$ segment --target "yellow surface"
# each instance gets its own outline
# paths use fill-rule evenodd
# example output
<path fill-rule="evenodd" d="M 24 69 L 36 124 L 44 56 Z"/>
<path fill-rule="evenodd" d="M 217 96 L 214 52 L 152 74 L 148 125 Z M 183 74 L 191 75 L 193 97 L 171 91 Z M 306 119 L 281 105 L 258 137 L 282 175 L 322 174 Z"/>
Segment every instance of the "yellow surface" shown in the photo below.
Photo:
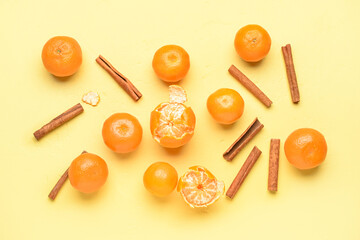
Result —
<path fill-rule="evenodd" d="M 54 1 L 7 1 L 0 1 L 0 45 L 2 49 L 0 61 L 2 116 L 1 124 L 0 239 L 223 239 L 229 237 L 236 239 L 360 239 L 358 224 L 360 220 L 360 165 L 358 149 L 360 88 L 359 77 L 360 28 L 359 1 L 207 1 L 119 1 L 113 0 L 79 1 L 70 0 Z M 149 115 L 154 106 L 168 99 L 167 85 L 156 78 L 151 66 L 154 51 L 166 44 L 178 44 L 187 50 L 191 59 L 191 68 L 186 78 L 179 83 L 187 90 L 189 100 L 187 104 L 193 108 L 197 118 L 195 134 L 189 144 L 178 150 L 165 150 L 152 139 L 149 129 Z M 189 208 L 177 192 L 164 199 L 153 198 L 143 187 L 142 176 L 146 168 L 153 162 L 164 161 L 171 163 L 181 175 L 190 166 L 199 164 L 205 166 L 229 186 L 254 145 L 258 146 L 263 153 L 233 200 L 223 197 L 210 208 L 199 210 Z M 98 154 L 108 162 L 109 177 L 105 186 L 96 194 L 82 195 L 66 183 L 55 201 L 50 201 L 46 196 L 72 160 L 84 150 Z M 328 143 L 328 153 L 324 164 L 311 171 L 298 171 L 287 162 L 283 149 L 284 140 L 294 130 L 301 127 L 312 127 L 323 133 Z M 83 63 L 79 72 L 64 82 L 47 73 L 42 64 L 40 56 L 45 41 L 56 35 L 67 35 L 76 38 L 83 49 Z M 144 129 L 142 144 L 134 153 L 122 155 L 111 152 L 104 144 L 101 135 L 102 122 L 114 112 L 127 112 L 137 116 Z M 269 55 L 259 64 L 247 64 L 237 56 L 233 44 L 235 33 L 241 26 L 255 22 L 267 29 L 272 38 L 272 45 Z M 232 126 L 224 127 L 213 122 L 206 108 L 206 98 L 221 86 L 236 89 L 245 99 L 245 111 L 243 117 Z M 42 125 L 81 100 L 82 95 L 90 90 L 98 91 L 102 99 L 97 108 L 83 104 L 85 113 L 38 141 L 31 134 Z M 224 160 L 222 154 L 256 116 L 266 127 L 240 153 L 231 163 Z M 143 98 L 135 103 L 94 60 L 101 53 L 143 93 Z M 300 89 L 301 101 L 299 105 L 292 105 L 280 47 L 291 42 Z M 267 191 L 268 156 L 270 138 L 281 138 L 279 190 L 275 195 Z M 266 93 L 274 103 L 269 110 L 265 107 L 227 73 L 227 68 L 234 63 Z"/>

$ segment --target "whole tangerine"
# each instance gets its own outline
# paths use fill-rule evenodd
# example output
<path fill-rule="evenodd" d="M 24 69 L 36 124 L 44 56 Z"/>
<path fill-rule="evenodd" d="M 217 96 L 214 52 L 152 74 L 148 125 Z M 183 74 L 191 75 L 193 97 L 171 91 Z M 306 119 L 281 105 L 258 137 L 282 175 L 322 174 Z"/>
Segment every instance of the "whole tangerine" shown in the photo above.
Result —
<path fill-rule="evenodd" d="M 98 190 L 103 186 L 107 179 L 108 175 L 108 168 L 106 162 L 100 157 L 94 154 L 88 153 L 84 153 L 79 156 L 73 160 L 69 168 L 68 173 L 69 178 L 70 182 L 73 187 L 81 192 L 86 193 L 90 193 L 94 192 Z"/>
<path fill-rule="evenodd" d="M 153 58 L 152 65 L 155 72 L 158 77 L 162 80 L 166 82 L 170 82 L 171 83 L 179 81 L 184 78 L 189 70 L 190 66 L 190 59 L 188 53 L 182 47 L 175 45 L 165 45 L 156 51 Z"/>
<path fill-rule="evenodd" d="M 151 193 L 156 196 L 160 197 L 164 197 L 168 195 L 173 192 L 177 185 L 178 179 L 178 175 L 176 170 L 173 166 L 168 163 L 164 162 L 156 162 L 149 166 L 145 172 L 143 178 L 143 182 L 146 189 Z"/>
<path fill-rule="evenodd" d="M 48 72 L 58 77 L 65 77 L 70 76 L 77 72 L 82 63 L 82 53 L 81 48 L 78 42 L 73 38 L 66 36 L 56 36 L 47 41 L 44 46 L 42 50 L 42 60 L 44 65 Z"/>
<path fill-rule="evenodd" d="M 271 40 L 270 36 L 266 30 L 260 26 L 255 24 L 251 24 L 243 27 L 236 34 L 234 42 L 235 48 L 239 56 L 244 60 L 248 62 L 257 62 L 263 59 L 268 53 L 270 49 L 271 45 Z"/>
<path fill-rule="evenodd" d="M 236 91 L 232 89 L 226 88 L 221 88 L 216 91 L 209 96 L 207 100 L 207 108 L 210 114 L 218 123 L 225 124 L 231 124 L 235 122 L 242 116 L 244 109 L 244 101 L 240 94 Z"/>
<path fill-rule="evenodd" d="M 102 134 L 104 142 L 109 148 L 115 152 L 120 153 L 126 153 L 134 151 L 139 145 L 142 139 L 142 134 L 143 130 L 137 118 L 127 113 L 115 113 L 105 120 L 102 130 Z"/>
<path fill-rule="evenodd" d="M 320 165 L 325 159 L 327 152 L 327 145 L 326 141 L 324 137 L 321 133 L 314 129 L 308 128 L 300 128 L 291 133 L 286 140 L 284 146 L 285 154 L 289 162 L 294 166 L 299 169 L 309 169 L 314 168 Z"/>

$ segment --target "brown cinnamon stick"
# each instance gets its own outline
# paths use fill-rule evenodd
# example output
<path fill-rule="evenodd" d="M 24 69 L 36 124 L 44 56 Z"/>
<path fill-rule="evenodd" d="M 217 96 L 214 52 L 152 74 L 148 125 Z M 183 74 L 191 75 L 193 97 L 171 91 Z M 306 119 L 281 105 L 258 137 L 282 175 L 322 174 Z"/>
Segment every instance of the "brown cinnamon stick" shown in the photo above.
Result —
<path fill-rule="evenodd" d="M 99 55 L 99 56 L 96 60 L 97 63 L 106 70 L 117 83 L 126 91 L 129 96 L 133 98 L 133 100 L 138 101 L 142 96 L 142 95 L 138 89 L 130 82 L 130 80 L 123 75 L 112 66 L 103 56 Z"/>
<path fill-rule="evenodd" d="M 66 170 L 60 178 L 49 194 L 48 197 L 52 200 L 54 200 L 56 197 L 61 188 L 65 182 L 68 178 L 68 172 L 69 168 L 66 169 Z"/>
<path fill-rule="evenodd" d="M 51 200 L 54 200 L 62 187 L 65 182 L 68 178 L 68 173 L 69 167 L 63 174 L 58 181 L 51 191 L 48 196 Z M 83 151 L 81 154 L 88 153 L 85 151 Z"/>
<path fill-rule="evenodd" d="M 82 113 L 84 110 L 81 104 L 79 103 L 74 106 L 55 118 L 38 130 L 33 133 L 33 134 L 37 140 L 39 140 L 47 134 L 65 123 Z"/>
<path fill-rule="evenodd" d="M 228 70 L 231 75 L 236 79 L 246 88 L 259 100 L 267 107 L 270 107 L 272 103 L 272 102 L 256 85 L 248 78 L 237 68 L 233 65 L 228 69 Z"/>
<path fill-rule="evenodd" d="M 229 188 L 226 193 L 226 196 L 232 199 L 235 195 L 244 181 L 247 176 L 262 152 L 255 146 L 252 150 L 251 152 L 242 166 L 240 170 Z"/>
<path fill-rule="evenodd" d="M 279 159 L 279 155 L 280 143 L 280 139 L 271 139 L 270 145 L 269 162 L 268 182 L 268 190 L 271 191 L 277 191 L 278 187 L 278 179 Z"/>
<path fill-rule="evenodd" d="M 284 60 L 286 67 L 287 76 L 289 84 L 291 96 L 293 103 L 297 103 L 300 101 L 300 97 L 298 85 L 293 60 L 291 46 L 292 45 L 288 44 L 285 46 L 281 47 L 283 55 Z"/>
<path fill-rule="evenodd" d="M 222 156 L 228 161 L 232 161 L 233 159 L 240 151 L 264 126 L 263 123 L 262 125 L 256 117 L 255 119 L 250 125 L 240 136 L 225 152 Z"/>

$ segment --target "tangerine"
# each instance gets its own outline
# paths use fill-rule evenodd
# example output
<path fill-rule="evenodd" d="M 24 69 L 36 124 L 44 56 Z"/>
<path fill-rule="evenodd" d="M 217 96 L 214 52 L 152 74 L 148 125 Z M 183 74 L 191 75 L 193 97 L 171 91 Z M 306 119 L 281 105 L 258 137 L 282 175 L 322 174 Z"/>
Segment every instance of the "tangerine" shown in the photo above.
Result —
<path fill-rule="evenodd" d="M 284 146 L 285 154 L 289 162 L 294 166 L 299 169 L 310 169 L 316 167 L 322 163 L 325 159 L 327 152 L 327 145 L 326 141 L 324 137 L 321 133 L 314 129 L 308 128 L 302 128 L 296 130 L 289 135 L 285 142 Z"/>
<path fill-rule="evenodd" d="M 69 178 L 70 182 L 73 187 L 81 192 L 86 193 L 90 193 L 94 192 L 98 190 L 103 186 L 107 179 L 108 175 L 108 168 L 106 162 L 100 157 L 94 154 L 88 153 L 84 153 L 79 156 L 73 160 L 69 168 L 68 173 Z"/>
<path fill-rule="evenodd" d="M 191 108 L 187 107 L 183 104 L 186 100 L 186 94 L 184 90 L 180 86 L 174 85 L 169 85 L 170 98 L 170 102 L 161 103 L 151 112 L 150 123 L 150 129 L 153 137 L 161 146 L 169 148 L 176 148 L 182 146 L 190 141 L 194 133 L 195 124 L 196 120 L 195 115 Z"/>
<path fill-rule="evenodd" d="M 109 148 L 115 152 L 120 153 L 127 153 L 135 150 L 139 145 L 142 139 L 142 128 L 137 118 L 127 113 L 115 113 L 105 120 L 103 125 L 102 132 L 103 139 L 105 143 Z"/>
<path fill-rule="evenodd" d="M 176 45 L 165 45 L 156 51 L 153 58 L 152 65 L 155 72 L 157 76 L 161 79 L 166 82 L 170 82 L 170 83 L 179 81 L 185 77 L 190 67 L 190 61 L 188 53 L 181 47 Z"/>
<path fill-rule="evenodd" d="M 178 176 L 177 172 L 175 168 L 169 164 L 164 162 L 156 162 L 149 166 L 145 172 L 143 178 L 143 182 L 145 187 L 148 191 L 156 196 L 160 197 L 164 197 L 170 194 L 176 187 L 178 180 Z"/>
<path fill-rule="evenodd" d="M 242 116 L 244 109 L 244 101 L 240 94 L 236 91 L 232 89 L 226 88 L 221 88 L 216 91 L 209 96 L 207 100 L 207 108 L 210 114 L 218 123 L 225 124 L 231 124 L 238 120 Z"/>
<path fill-rule="evenodd" d="M 188 205 L 192 207 L 206 207 L 218 200 L 220 196 L 224 193 L 225 187 L 224 182 L 217 180 L 212 173 L 205 168 L 200 166 L 193 166 L 180 178 L 177 189 L 181 194 Z"/>
<path fill-rule="evenodd" d="M 239 56 L 244 60 L 248 62 L 257 62 L 263 59 L 268 53 L 270 49 L 271 45 L 271 40 L 270 36 L 266 30 L 260 26 L 255 24 L 251 24 L 243 27 L 236 34 L 234 42 L 235 48 Z"/>
<path fill-rule="evenodd" d="M 42 52 L 42 60 L 44 65 L 48 72 L 58 77 L 64 77 L 72 75 L 78 70 L 82 62 L 82 53 L 81 48 L 77 41 L 73 38 L 66 36 L 56 36 L 47 41 L 44 46 Z"/>

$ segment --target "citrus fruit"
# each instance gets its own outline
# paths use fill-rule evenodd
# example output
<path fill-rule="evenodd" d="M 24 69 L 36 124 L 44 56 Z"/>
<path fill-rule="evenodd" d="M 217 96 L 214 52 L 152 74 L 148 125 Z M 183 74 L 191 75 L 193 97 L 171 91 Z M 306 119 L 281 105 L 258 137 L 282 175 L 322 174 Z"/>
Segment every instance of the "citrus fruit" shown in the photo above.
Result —
<path fill-rule="evenodd" d="M 169 195 L 176 187 L 178 179 L 178 175 L 176 169 L 168 163 L 162 162 L 156 162 L 149 166 L 145 172 L 143 178 L 143 182 L 146 189 L 155 196 L 162 197 Z"/>
<path fill-rule="evenodd" d="M 232 89 L 225 88 L 221 88 L 216 91 L 209 96 L 207 100 L 207 108 L 210 114 L 218 123 L 225 124 L 231 124 L 238 120 L 242 116 L 244 109 L 244 103 L 243 99 L 240 94 L 236 91 Z"/>
<path fill-rule="evenodd" d="M 316 167 L 322 163 L 325 159 L 327 152 L 327 145 L 326 141 L 324 137 L 321 133 L 316 130 L 309 128 L 302 128 L 296 130 L 289 135 L 285 142 L 284 146 L 285 154 L 289 162 L 294 166 L 299 169 L 310 169 Z"/>
<path fill-rule="evenodd" d="M 186 100 L 186 94 L 184 90 L 179 86 L 175 85 L 169 85 L 170 98 L 170 102 L 162 103 L 155 108 L 151 113 L 150 124 L 150 129 L 153 137 L 161 146 L 169 148 L 176 148 L 182 146 L 188 142 L 189 142 L 194 133 L 195 124 L 196 120 L 195 115 L 191 108 L 187 107 L 183 104 Z"/>
<path fill-rule="evenodd" d="M 135 150 L 139 145 L 142 139 L 142 128 L 137 118 L 127 113 L 115 113 L 105 120 L 103 125 L 102 132 L 103 139 L 105 143 L 109 148 L 115 152 L 120 153 L 127 153 Z"/>
<path fill-rule="evenodd" d="M 180 177 L 177 189 L 183 197 L 186 203 L 193 207 L 206 207 L 213 203 L 224 193 L 225 187 L 224 183 L 216 179 L 213 174 L 209 172 L 206 168 L 199 166 L 193 166 L 181 177 Z"/>
<path fill-rule="evenodd" d="M 44 46 L 42 52 L 42 60 L 44 65 L 48 72 L 56 76 L 60 77 L 64 77 L 72 75 L 78 70 L 82 62 L 82 52 L 80 46 L 76 40 L 70 37 L 64 36 L 56 36 L 47 41 Z"/>
<path fill-rule="evenodd" d="M 255 24 L 251 24 L 243 27 L 238 31 L 235 37 L 234 45 L 237 52 L 240 57 L 244 60 L 248 62 L 256 62 L 262 60 L 268 53 L 270 49 L 271 45 L 271 40 L 270 36 L 266 30 L 260 26 Z"/>
<path fill-rule="evenodd" d="M 188 53 L 181 47 L 176 45 L 165 45 L 156 51 L 153 58 L 152 65 L 155 72 L 157 76 L 161 79 L 166 82 L 177 82 L 185 77 L 190 67 L 190 61 Z"/>
<path fill-rule="evenodd" d="M 73 160 L 69 168 L 68 173 L 69 178 L 70 182 L 73 187 L 81 192 L 86 193 L 90 193 L 94 192 L 98 190 L 103 186 L 107 179 L 108 175 L 108 168 L 106 162 L 100 157 L 94 154 L 88 153 L 84 153 L 79 156 Z"/>

